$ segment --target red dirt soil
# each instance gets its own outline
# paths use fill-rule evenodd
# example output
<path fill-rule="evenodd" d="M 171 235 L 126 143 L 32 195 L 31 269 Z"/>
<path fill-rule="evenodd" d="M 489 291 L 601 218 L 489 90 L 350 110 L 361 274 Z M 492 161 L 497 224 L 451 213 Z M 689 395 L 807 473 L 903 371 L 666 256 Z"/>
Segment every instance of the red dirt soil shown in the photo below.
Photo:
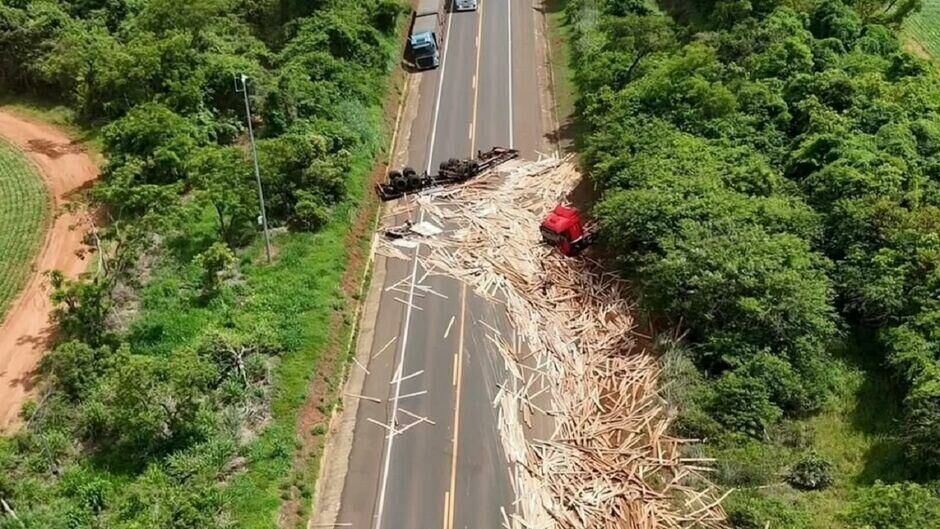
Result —
<path fill-rule="evenodd" d="M 78 253 L 87 247 L 83 244 L 87 215 L 82 211 L 71 211 L 66 207 L 71 195 L 94 181 L 98 175 L 98 167 L 86 151 L 57 128 L 12 113 L 6 109 L 0 109 L 0 135 L 23 152 L 38 168 L 53 200 L 52 212 L 53 218 L 33 267 L 33 272 L 20 295 L 12 305 L 0 327 L 0 433 L 10 433 L 19 426 L 19 409 L 29 397 L 34 384 L 33 377 L 37 365 L 50 346 L 56 330 L 49 318 L 51 309 L 50 292 L 44 273 L 53 269 L 61 270 L 67 278 L 75 278 L 86 269 L 87 263 Z"/>

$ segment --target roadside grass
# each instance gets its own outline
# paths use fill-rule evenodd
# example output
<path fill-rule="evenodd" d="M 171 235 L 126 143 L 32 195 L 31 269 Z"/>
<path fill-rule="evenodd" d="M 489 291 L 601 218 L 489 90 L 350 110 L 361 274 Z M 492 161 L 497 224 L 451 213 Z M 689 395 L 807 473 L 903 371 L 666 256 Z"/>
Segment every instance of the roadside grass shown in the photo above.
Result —
<path fill-rule="evenodd" d="M 363 268 L 369 261 L 355 258 L 368 254 L 372 237 L 372 221 L 380 204 L 371 195 L 371 179 L 377 159 L 383 159 L 395 116 L 388 116 L 380 105 L 369 109 L 362 127 L 375 131 L 370 144 L 363 147 L 352 164 L 347 181 L 347 199 L 335 208 L 330 223 L 317 233 L 279 232 L 272 239 L 275 258 L 271 265 L 264 264 L 264 247 L 260 238 L 238 254 L 242 280 L 233 293 L 205 305 L 187 294 L 198 272 L 189 263 L 193 256 L 215 241 L 214 215 L 208 210 L 196 225 L 186 227 L 185 242 L 167 253 L 156 274 L 141 293 L 140 311 L 127 335 L 136 350 L 160 356 L 197 343 L 208 328 L 224 326 L 249 318 L 262 321 L 272 327 L 284 349 L 274 370 L 270 417 L 257 437 L 240 450 L 243 471 L 230 478 L 223 494 L 239 529 L 306 526 L 325 440 L 323 428 L 336 404 L 351 359 L 345 346 L 354 337 L 359 295 L 344 288 L 344 280 L 351 271 L 357 282 L 371 278 Z M 315 412 L 325 420 L 309 432 L 298 432 L 312 398 L 317 403 Z M 387 89 L 400 96 L 399 79 L 390 77 Z M 364 218 L 371 220 L 360 234 L 355 227 Z M 305 434 L 314 436 L 313 446 L 303 446 Z"/>
<path fill-rule="evenodd" d="M 267 529 L 274 526 L 278 510 L 293 486 L 300 488 L 307 507 L 313 484 L 306 481 L 309 472 L 296 473 L 294 457 L 298 442 L 296 432 L 299 412 L 306 402 L 313 377 L 336 377 L 332 366 L 324 365 L 323 354 L 335 339 L 344 341 L 350 334 L 353 321 L 352 307 L 341 286 L 352 248 L 348 247 L 347 236 L 359 212 L 374 161 L 373 152 L 361 155 L 350 174 L 348 201 L 336 209 L 332 221 L 321 231 L 314 233 L 278 233 L 272 240 L 276 255 L 272 264 L 265 264 L 261 240 L 238 254 L 243 283 L 235 288 L 237 295 L 224 296 L 207 305 L 199 302 L 190 280 L 199 274 L 186 261 L 201 248 L 183 248 L 167 263 L 160 265 L 155 276 L 141 292 L 140 311 L 128 333 L 128 339 L 136 351 L 159 356 L 168 354 L 175 349 L 195 345 L 208 328 L 221 327 L 249 318 L 268 323 L 285 349 L 275 369 L 270 417 L 259 436 L 241 450 L 245 470 L 232 479 L 224 493 L 238 527 L 246 529 Z M 214 228 L 211 214 L 207 214 L 199 224 L 188 228 L 187 238 L 206 241 Z M 314 470 L 318 464 L 319 449 L 314 460 L 306 462 Z M 330 380 L 331 390 L 334 394 L 341 381 Z M 374 109 L 371 117 L 374 124 L 379 118 L 380 109 Z M 333 402 L 336 395 L 323 395 L 324 402 Z"/>
<path fill-rule="evenodd" d="M 546 0 L 544 4 L 548 30 L 548 42 L 552 72 L 553 92 L 556 116 L 560 130 L 556 131 L 558 142 L 562 151 L 569 151 L 574 145 L 577 134 L 577 124 L 575 117 L 576 90 L 574 84 L 574 72 L 571 61 L 569 41 L 571 37 L 571 31 L 565 14 L 566 0 Z"/>
<path fill-rule="evenodd" d="M 771 432 L 766 442 L 753 441 L 716 448 L 706 448 L 706 454 L 717 459 L 719 483 L 725 488 L 734 487 L 738 489 L 728 498 L 731 506 L 741 497 L 757 494 L 778 500 L 794 507 L 805 515 L 813 529 L 847 529 L 841 516 L 860 488 L 872 485 L 877 479 L 888 484 L 909 478 L 899 438 L 900 431 L 895 418 L 900 416 L 901 403 L 897 397 L 898 393 L 889 377 L 870 360 L 879 357 L 867 344 L 875 343 L 872 337 L 856 337 L 847 351 L 838 354 L 831 372 L 838 389 L 827 404 L 818 414 L 805 419 L 785 421 Z M 820 491 L 800 491 L 787 484 L 786 477 L 791 467 L 809 453 L 815 453 L 832 463 L 833 485 Z"/>
<path fill-rule="evenodd" d="M 11 145 L 0 139 L 0 227 L 0 301 L 0 322 L 26 282 L 32 268 L 32 263 L 40 247 L 44 231 L 50 219 L 50 199 L 39 173 L 28 159 Z"/>
<path fill-rule="evenodd" d="M 935 59 L 940 58 L 940 0 L 924 0 L 921 11 L 910 16 L 904 25 L 902 35 L 913 44 L 914 51 L 922 55 L 925 53 Z"/>
<path fill-rule="evenodd" d="M 838 375 L 841 387 L 827 408 L 805 422 L 813 433 L 813 449 L 833 464 L 834 486 L 824 491 L 804 494 L 803 501 L 808 512 L 813 513 L 813 527 L 820 529 L 846 527 L 839 517 L 859 487 L 870 486 L 877 480 L 889 483 L 901 481 L 909 477 L 899 436 L 902 427 L 895 421 L 902 416 L 899 392 L 883 369 L 872 360 L 882 356 L 869 345 L 876 343 L 874 336 L 855 338 L 839 362 Z"/>
<path fill-rule="evenodd" d="M 233 481 L 229 491 L 237 525 L 247 529 L 270 528 L 281 503 L 289 497 L 292 485 L 301 491 L 300 509 L 309 509 L 322 447 L 317 447 L 310 458 L 302 463 L 308 468 L 293 468 L 295 451 L 299 449 L 296 430 L 299 412 L 307 400 L 312 376 L 323 377 L 329 388 L 329 394 L 320 396 L 323 415 L 329 415 L 341 383 L 345 358 L 336 358 L 333 365 L 323 365 L 322 357 L 333 340 L 345 343 L 353 326 L 354 308 L 342 290 L 342 280 L 347 268 L 351 248 L 347 247 L 347 236 L 355 220 L 357 209 L 349 205 L 336 212 L 335 220 L 327 229 L 315 234 L 289 234 L 278 239 L 279 253 L 275 266 L 259 268 L 247 274 L 249 284 L 256 295 L 245 308 L 252 314 L 268 311 L 281 322 L 276 326 L 291 348 L 277 369 L 271 422 L 250 449 L 248 471 Z M 374 159 L 370 156 L 356 164 L 350 184 L 359 194 L 364 190 Z M 259 243 L 253 250 L 260 259 L 262 249 Z"/>

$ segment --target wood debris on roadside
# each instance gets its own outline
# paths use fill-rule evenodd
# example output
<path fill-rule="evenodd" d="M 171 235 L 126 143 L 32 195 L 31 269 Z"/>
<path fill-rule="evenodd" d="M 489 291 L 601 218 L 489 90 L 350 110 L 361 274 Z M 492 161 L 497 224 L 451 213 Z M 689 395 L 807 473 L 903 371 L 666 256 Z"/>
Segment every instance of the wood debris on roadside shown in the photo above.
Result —
<path fill-rule="evenodd" d="M 497 329 L 486 337 L 505 359 L 508 376 L 494 402 L 499 412 L 501 438 L 509 461 L 516 501 L 504 518 L 509 528 L 618 529 L 726 528 L 721 495 L 707 477 L 709 460 L 684 458 L 686 441 L 669 436 L 670 408 L 658 393 L 659 359 L 638 345 L 626 283 L 617 275 L 589 258 L 569 258 L 542 244 L 538 226 L 546 214 L 567 196 L 581 178 L 571 160 L 547 158 L 534 162 L 510 161 L 491 173 L 431 195 L 415 197 L 404 206 L 418 206 L 427 218 L 447 230 L 432 237 L 421 237 L 417 257 L 424 268 L 463 281 L 483 297 L 503 305 L 526 351 L 500 337 Z M 552 424 L 549 439 L 535 439 L 525 434 L 536 413 Z M 413 258 L 384 240 L 378 250 L 388 257 Z"/>

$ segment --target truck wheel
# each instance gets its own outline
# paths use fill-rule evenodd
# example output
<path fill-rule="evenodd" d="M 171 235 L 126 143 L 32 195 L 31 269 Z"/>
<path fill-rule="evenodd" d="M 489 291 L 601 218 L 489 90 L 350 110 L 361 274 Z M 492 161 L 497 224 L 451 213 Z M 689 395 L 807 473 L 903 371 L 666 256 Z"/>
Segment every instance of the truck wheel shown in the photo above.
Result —
<path fill-rule="evenodd" d="M 408 188 L 412 190 L 420 188 L 420 178 L 416 170 L 410 167 L 403 168 L 403 176 L 407 181 Z"/>
<path fill-rule="evenodd" d="M 446 161 L 440 164 L 440 168 L 441 172 L 453 170 L 458 167 L 461 162 L 458 158 L 451 158 Z"/>
<path fill-rule="evenodd" d="M 406 187 L 407 183 L 401 172 L 396 170 L 389 171 L 388 178 L 389 182 L 393 188 L 399 191 L 403 191 Z"/>
<path fill-rule="evenodd" d="M 471 175 L 475 175 L 478 174 L 479 170 L 479 163 L 477 160 L 473 160 L 469 162 L 469 171 Z"/>

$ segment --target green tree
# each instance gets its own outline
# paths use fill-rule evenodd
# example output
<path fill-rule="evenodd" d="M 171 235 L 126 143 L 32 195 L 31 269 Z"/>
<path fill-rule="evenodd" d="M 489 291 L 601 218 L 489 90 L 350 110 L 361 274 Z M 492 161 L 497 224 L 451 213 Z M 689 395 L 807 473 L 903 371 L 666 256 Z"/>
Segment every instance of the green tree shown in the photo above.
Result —
<path fill-rule="evenodd" d="M 110 346 L 102 346 L 94 348 L 81 341 L 72 340 L 59 345 L 43 358 L 42 363 L 43 370 L 52 376 L 56 389 L 63 391 L 66 395 L 75 400 L 79 400 L 86 396 L 90 390 L 94 388 L 100 378 L 114 367 L 113 360 L 115 356 Z"/>
<path fill-rule="evenodd" d="M 238 147 L 207 147 L 197 151 L 188 161 L 188 172 L 192 175 L 190 180 L 197 193 L 198 200 L 211 206 L 216 215 L 219 237 L 228 244 L 233 247 L 245 241 L 247 235 L 253 232 L 254 219 L 258 215 L 257 196 L 250 162 L 245 151 Z"/>
<path fill-rule="evenodd" d="M 97 25 L 71 21 L 57 34 L 53 49 L 45 58 L 41 68 L 45 79 L 54 85 L 62 87 L 70 94 L 70 98 L 84 116 L 91 117 L 104 111 L 113 94 L 108 89 L 108 81 L 115 77 L 115 59 L 122 51 L 119 43 L 106 29 Z"/>
<path fill-rule="evenodd" d="M 202 440 L 212 427 L 209 401 L 206 395 L 217 377 L 216 368 L 190 352 L 181 351 L 168 358 L 147 357 L 125 351 L 116 361 L 116 367 L 105 376 L 82 405 L 80 423 L 88 439 L 95 439 L 102 449 L 124 460 L 135 462 Z"/>
<path fill-rule="evenodd" d="M 225 244 L 217 242 L 212 245 L 205 251 L 194 258 L 193 263 L 196 268 L 200 271 L 200 283 L 204 294 L 210 295 L 218 291 L 227 275 L 231 272 L 231 268 L 235 262 L 235 256 L 231 249 Z"/>
<path fill-rule="evenodd" d="M 109 331 L 106 320 L 112 305 L 108 282 L 100 278 L 85 280 L 69 280 L 59 270 L 54 270 L 47 274 L 53 291 L 51 297 L 53 304 L 52 318 L 55 320 L 64 336 L 68 339 L 79 340 L 93 347 L 99 347 L 108 340 Z"/>
<path fill-rule="evenodd" d="M 193 123 L 162 105 L 149 103 L 137 107 L 122 118 L 104 128 L 103 135 L 105 150 L 108 155 L 108 165 L 106 177 L 122 167 L 136 162 L 138 167 L 130 184 L 171 184 L 188 178 L 187 159 L 199 145 L 205 142 L 204 133 Z"/>
<path fill-rule="evenodd" d="M 929 476 L 940 474 L 940 446 L 937 441 L 940 430 L 940 363 L 934 358 L 927 369 L 916 378 L 912 389 L 906 400 L 906 414 L 904 422 L 904 434 L 909 460 L 916 463 L 922 475 Z"/>

